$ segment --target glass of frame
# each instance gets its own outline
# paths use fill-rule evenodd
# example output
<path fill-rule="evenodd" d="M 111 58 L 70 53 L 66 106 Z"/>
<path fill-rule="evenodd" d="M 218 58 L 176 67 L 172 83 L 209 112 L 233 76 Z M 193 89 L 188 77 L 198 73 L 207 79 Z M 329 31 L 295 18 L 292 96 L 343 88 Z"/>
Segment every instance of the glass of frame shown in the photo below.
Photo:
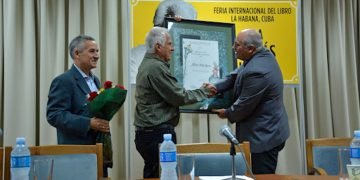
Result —
<path fill-rule="evenodd" d="M 235 34 L 235 25 L 230 23 L 225 23 L 190 20 L 186 20 L 176 21 L 171 18 L 166 18 L 166 25 L 171 35 L 175 51 L 173 52 L 172 59 L 170 62 L 171 72 L 177 79 L 179 84 L 187 90 L 196 89 L 206 82 L 215 83 L 228 74 L 236 67 L 236 60 L 232 46 L 234 42 Z M 227 108 L 227 107 L 231 106 L 233 98 L 231 90 L 227 92 L 201 102 L 180 107 L 180 112 L 191 113 L 211 113 L 211 109 Z"/>

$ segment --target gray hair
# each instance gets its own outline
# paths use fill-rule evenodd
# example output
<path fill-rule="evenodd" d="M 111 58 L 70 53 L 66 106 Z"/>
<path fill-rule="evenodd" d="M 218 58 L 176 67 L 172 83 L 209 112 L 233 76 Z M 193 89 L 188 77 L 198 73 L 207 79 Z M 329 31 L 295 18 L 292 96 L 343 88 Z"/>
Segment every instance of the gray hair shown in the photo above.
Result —
<path fill-rule="evenodd" d="M 154 26 L 166 27 L 164 25 L 164 21 L 166 17 L 170 17 L 179 16 L 184 19 L 196 19 L 197 17 L 197 13 L 195 9 L 191 4 L 187 3 L 182 0 L 163 0 L 158 6 L 155 13 L 153 21 Z"/>
<path fill-rule="evenodd" d="M 169 33 L 167 29 L 162 27 L 154 27 L 150 30 L 151 31 L 147 33 L 146 38 L 146 43 L 145 41 L 146 48 L 146 52 L 149 53 L 154 53 L 155 51 L 155 45 L 158 43 L 164 46 L 165 45 L 166 37 Z"/>
<path fill-rule="evenodd" d="M 72 59 L 74 59 L 74 54 L 75 49 L 79 49 L 77 50 L 82 51 L 84 48 L 84 42 L 87 41 L 94 41 L 96 40 L 92 37 L 87 35 L 78 35 L 80 36 L 75 37 L 71 42 L 69 45 L 69 53 Z"/>
<path fill-rule="evenodd" d="M 263 48 L 263 43 L 262 38 L 260 33 L 253 29 L 244 29 L 246 30 L 241 31 L 245 33 L 245 38 L 244 38 L 242 43 L 246 46 L 253 46 L 257 49 L 255 50 L 258 51 Z"/>

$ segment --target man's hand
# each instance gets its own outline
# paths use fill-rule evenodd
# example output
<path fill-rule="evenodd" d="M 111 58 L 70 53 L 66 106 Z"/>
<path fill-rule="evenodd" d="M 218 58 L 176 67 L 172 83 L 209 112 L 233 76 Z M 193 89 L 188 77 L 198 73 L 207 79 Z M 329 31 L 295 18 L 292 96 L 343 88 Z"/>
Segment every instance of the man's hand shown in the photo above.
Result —
<path fill-rule="evenodd" d="M 217 113 L 217 114 L 219 118 L 223 119 L 227 118 L 225 115 L 225 109 L 214 109 L 211 111 Z"/>
<path fill-rule="evenodd" d="M 210 95 L 209 93 L 208 97 L 212 97 L 216 95 L 217 93 L 217 89 L 213 84 L 207 83 L 203 83 L 202 87 L 208 89 L 210 91 Z"/>
<path fill-rule="evenodd" d="M 182 17 L 178 15 L 175 15 L 173 18 L 178 22 L 182 20 Z"/>
<path fill-rule="evenodd" d="M 110 130 L 109 121 L 102 119 L 94 117 L 92 119 L 91 117 L 90 124 L 90 128 L 97 131 L 104 132 L 110 132 Z"/>

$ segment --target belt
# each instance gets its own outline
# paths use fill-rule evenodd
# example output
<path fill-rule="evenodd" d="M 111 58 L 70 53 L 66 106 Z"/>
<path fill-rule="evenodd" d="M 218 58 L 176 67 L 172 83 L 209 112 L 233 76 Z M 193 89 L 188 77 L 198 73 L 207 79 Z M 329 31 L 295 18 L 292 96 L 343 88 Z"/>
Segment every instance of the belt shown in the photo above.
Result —
<path fill-rule="evenodd" d="M 171 124 L 165 123 L 162 124 L 150 127 L 139 127 L 137 126 L 135 127 L 136 131 L 146 131 L 150 132 L 158 129 L 172 129 L 175 127 Z"/>

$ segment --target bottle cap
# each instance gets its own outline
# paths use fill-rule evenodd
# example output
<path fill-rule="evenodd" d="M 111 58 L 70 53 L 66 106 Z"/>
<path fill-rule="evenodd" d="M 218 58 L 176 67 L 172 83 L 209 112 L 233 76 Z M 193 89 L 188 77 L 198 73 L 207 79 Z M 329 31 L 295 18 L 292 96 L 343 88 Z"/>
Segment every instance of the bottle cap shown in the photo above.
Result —
<path fill-rule="evenodd" d="M 356 137 L 360 137 L 360 130 L 355 130 L 354 133 L 355 138 Z"/>
<path fill-rule="evenodd" d="M 17 137 L 16 140 L 16 144 L 23 145 L 25 145 L 26 139 L 23 137 Z"/>
<path fill-rule="evenodd" d="M 163 134 L 164 141 L 165 140 L 171 140 L 172 138 L 172 134 Z"/>

